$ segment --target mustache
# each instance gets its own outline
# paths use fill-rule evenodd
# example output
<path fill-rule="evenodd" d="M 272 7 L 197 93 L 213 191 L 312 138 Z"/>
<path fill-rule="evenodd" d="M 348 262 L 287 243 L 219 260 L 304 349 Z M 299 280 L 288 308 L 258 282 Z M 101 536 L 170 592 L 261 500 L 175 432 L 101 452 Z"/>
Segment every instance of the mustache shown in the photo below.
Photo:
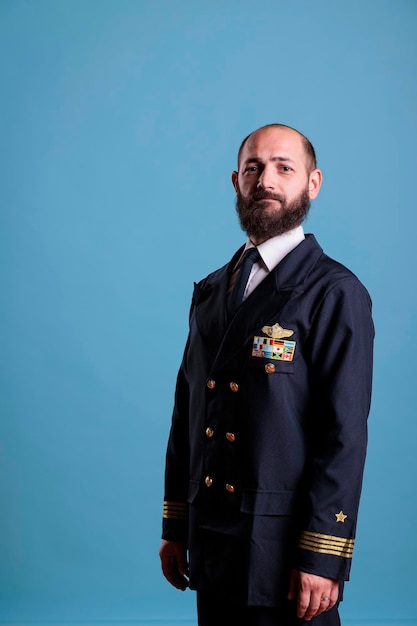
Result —
<path fill-rule="evenodd" d="M 262 190 L 258 190 L 253 193 L 252 198 L 253 201 L 259 201 L 265 199 L 271 199 L 282 202 L 282 204 L 285 200 L 284 196 L 280 194 L 275 194 Z"/>

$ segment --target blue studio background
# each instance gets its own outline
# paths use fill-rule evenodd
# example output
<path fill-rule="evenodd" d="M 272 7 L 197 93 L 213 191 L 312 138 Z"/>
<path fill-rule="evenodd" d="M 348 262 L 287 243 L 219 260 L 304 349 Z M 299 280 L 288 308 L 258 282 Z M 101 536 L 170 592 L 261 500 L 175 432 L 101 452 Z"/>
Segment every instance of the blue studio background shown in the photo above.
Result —
<path fill-rule="evenodd" d="M 415 373 L 416 286 L 415 201 L 417 126 L 417 2 L 413 0 L 262 0 L 152 0 L 0 0 L 1 142 L 0 165 L 1 232 L 0 557 L 0 623 L 195 623 L 194 593 L 174 591 L 161 576 L 158 555 L 161 523 L 163 468 L 176 374 L 186 337 L 192 283 L 226 262 L 245 238 L 238 225 L 230 176 L 241 139 L 257 127 L 275 120 L 300 128 L 314 143 L 325 181 L 304 228 L 315 233 L 325 251 L 355 271 L 373 295 L 376 334 L 374 393 L 370 422 L 370 441 L 355 556 L 342 610 L 345 624 L 417 624 L 415 563 L 417 556 Z"/>

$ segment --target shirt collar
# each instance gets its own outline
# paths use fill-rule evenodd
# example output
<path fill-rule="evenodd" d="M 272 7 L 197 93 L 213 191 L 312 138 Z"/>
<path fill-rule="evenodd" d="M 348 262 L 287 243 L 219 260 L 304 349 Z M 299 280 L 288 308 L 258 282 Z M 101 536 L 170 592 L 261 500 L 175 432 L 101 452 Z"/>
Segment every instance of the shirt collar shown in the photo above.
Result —
<path fill-rule="evenodd" d="M 264 266 L 270 272 L 279 264 L 282 259 L 305 239 L 303 227 L 301 225 L 280 235 L 271 238 L 260 244 L 257 248 L 259 252 Z M 255 246 L 248 238 L 242 256 L 246 250 Z M 238 265 L 240 264 L 241 257 L 239 260 Z"/>

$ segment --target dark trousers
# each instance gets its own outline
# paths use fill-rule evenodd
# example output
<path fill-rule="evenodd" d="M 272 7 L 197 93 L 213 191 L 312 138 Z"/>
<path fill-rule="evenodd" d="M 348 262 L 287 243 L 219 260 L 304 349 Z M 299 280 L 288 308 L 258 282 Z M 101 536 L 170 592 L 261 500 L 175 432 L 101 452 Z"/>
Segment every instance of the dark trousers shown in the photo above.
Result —
<path fill-rule="evenodd" d="M 239 626 L 243 625 L 249 626 L 340 626 L 340 619 L 337 606 L 332 609 L 309 621 L 297 618 L 295 614 L 295 602 L 288 602 L 285 608 L 271 607 L 246 606 L 224 598 L 216 598 L 211 591 L 197 591 L 198 626 Z"/>

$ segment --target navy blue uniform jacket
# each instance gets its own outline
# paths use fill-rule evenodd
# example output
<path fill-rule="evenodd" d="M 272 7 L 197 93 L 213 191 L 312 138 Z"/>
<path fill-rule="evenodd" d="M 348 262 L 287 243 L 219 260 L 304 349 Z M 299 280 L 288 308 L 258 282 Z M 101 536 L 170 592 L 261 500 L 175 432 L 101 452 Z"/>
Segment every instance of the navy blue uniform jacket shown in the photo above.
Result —
<path fill-rule="evenodd" d="M 207 579 L 207 555 L 202 555 L 201 529 L 211 530 L 223 538 L 223 548 L 239 539 L 241 559 L 225 554 L 225 562 L 214 563 L 212 580 L 216 586 L 215 569 L 240 582 L 242 595 L 250 605 L 277 606 L 287 594 L 290 568 L 347 581 L 352 560 L 367 441 L 367 419 L 370 407 L 374 331 L 369 293 L 349 269 L 325 255 L 312 234 L 308 236 L 290 252 L 248 297 L 231 320 L 227 316 L 227 290 L 232 269 L 243 249 L 239 250 L 230 262 L 195 285 L 191 308 L 189 336 L 178 375 L 173 416 L 166 457 L 163 538 L 187 541 L 190 561 L 190 588 L 204 587 Z M 218 585 L 228 583 L 219 576 Z"/>

